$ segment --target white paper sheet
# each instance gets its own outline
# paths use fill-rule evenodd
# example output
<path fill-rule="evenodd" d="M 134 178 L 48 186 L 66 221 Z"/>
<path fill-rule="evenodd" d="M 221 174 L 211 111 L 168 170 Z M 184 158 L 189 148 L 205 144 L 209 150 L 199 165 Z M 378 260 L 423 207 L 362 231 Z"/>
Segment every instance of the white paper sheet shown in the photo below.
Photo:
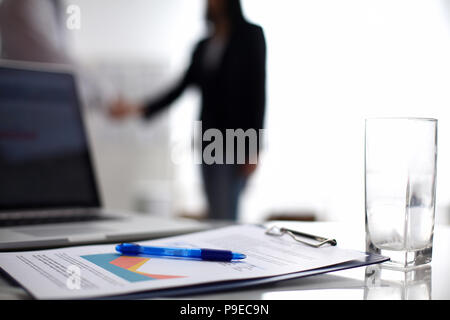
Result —
<path fill-rule="evenodd" d="M 328 246 L 318 249 L 301 244 L 288 237 L 274 237 L 265 234 L 265 229 L 259 226 L 249 225 L 240 225 L 186 235 L 142 242 L 138 244 L 177 247 L 188 247 L 226 249 L 246 254 L 247 258 L 241 261 L 231 262 L 215 262 L 174 258 L 161 258 L 145 256 L 134 257 L 122 256 L 115 251 L 115 245 L 100 245 L 25 252 L 0 253 L 0 267 L 15 279 L 35 297 L 39 299 L 67 299 L 99 297 L 170 288 L 229 280 L 238 280 L 274 276 L 319 268 L 365 257 L 365 253 Z"/>

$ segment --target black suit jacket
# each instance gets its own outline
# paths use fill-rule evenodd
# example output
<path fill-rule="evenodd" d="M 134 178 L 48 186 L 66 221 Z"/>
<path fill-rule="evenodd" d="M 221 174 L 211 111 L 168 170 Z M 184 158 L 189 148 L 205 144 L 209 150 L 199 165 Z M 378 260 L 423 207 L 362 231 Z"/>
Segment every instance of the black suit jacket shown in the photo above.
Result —
<path fill-rule="evenodd" d="M 182 79 L 174 88 L 158 99 L 148 104 L 143 115 L 149 118 L 172 103 L 175 99 L 179 97 L 188 86 L 195 85 L 200 89 L 202 100 L 200 115 L 203 131 L 213 127 L 225 133 L 225 129 L 263 129 L 266 98 L 266 45 L 263 31 L 261 27 L 248 23 L 243 23 L 234 29 L 226 46 L 220 66 L 214 72 L 206 71 L 204 67 L 204 57 L 206 45 L 210 38 L 205 39 L 199 42 L 193 53 L 190 66 Z"/>

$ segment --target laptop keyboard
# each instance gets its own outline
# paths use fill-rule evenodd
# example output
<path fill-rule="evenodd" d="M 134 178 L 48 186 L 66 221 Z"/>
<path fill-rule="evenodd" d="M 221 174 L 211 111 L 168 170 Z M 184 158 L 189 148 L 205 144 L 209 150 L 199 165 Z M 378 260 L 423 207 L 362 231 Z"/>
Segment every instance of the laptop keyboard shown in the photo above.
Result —
<path fill-rule="evenodd" d="M 5 216 L 0 215 L 0 227 L 23 226 L 29 225 L 52 224 L 57 223 L 80 222 L 97 221 L 110 220 L 114 220 L 118 218 L 102 215 L 99 211 L 85 212 L 81 213 L 78 211 L 66 211 L 66 212 L 55 214 L 55 212 L 34 212 Z"/>

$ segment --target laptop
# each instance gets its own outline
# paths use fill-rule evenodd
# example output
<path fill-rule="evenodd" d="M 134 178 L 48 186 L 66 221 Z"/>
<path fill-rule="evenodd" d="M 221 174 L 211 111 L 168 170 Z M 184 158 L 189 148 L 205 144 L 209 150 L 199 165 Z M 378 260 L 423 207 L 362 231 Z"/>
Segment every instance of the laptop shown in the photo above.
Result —
<path fill-rule="evenodd" d="M 168 218 L 148 215 L 116 212 L 107 212 L 103 209 L 80 104 L 74 75 L 67 67 L 4 61 L 0 61 L 0 251 L 21 250 L 96 243 L 111 243 L 147 239 L 203 230 L 211 226 L 207 224 L 189 219 Z"/>

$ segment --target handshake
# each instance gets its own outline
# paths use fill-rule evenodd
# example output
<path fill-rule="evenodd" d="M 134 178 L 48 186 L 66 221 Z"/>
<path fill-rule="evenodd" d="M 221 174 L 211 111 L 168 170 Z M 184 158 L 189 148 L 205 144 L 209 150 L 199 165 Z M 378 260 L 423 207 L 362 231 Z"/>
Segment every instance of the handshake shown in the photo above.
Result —
<path fill-rule="evenodd" d="M 108 113 L 111 118 L 118 119 L 118 120 L 123 119 L 134 116 L 142 116 L 144 108 L 143 106 L 125 101 L 123 98 L 119 98 L 119 99 L 111 104 L 108 110 Z"/>

